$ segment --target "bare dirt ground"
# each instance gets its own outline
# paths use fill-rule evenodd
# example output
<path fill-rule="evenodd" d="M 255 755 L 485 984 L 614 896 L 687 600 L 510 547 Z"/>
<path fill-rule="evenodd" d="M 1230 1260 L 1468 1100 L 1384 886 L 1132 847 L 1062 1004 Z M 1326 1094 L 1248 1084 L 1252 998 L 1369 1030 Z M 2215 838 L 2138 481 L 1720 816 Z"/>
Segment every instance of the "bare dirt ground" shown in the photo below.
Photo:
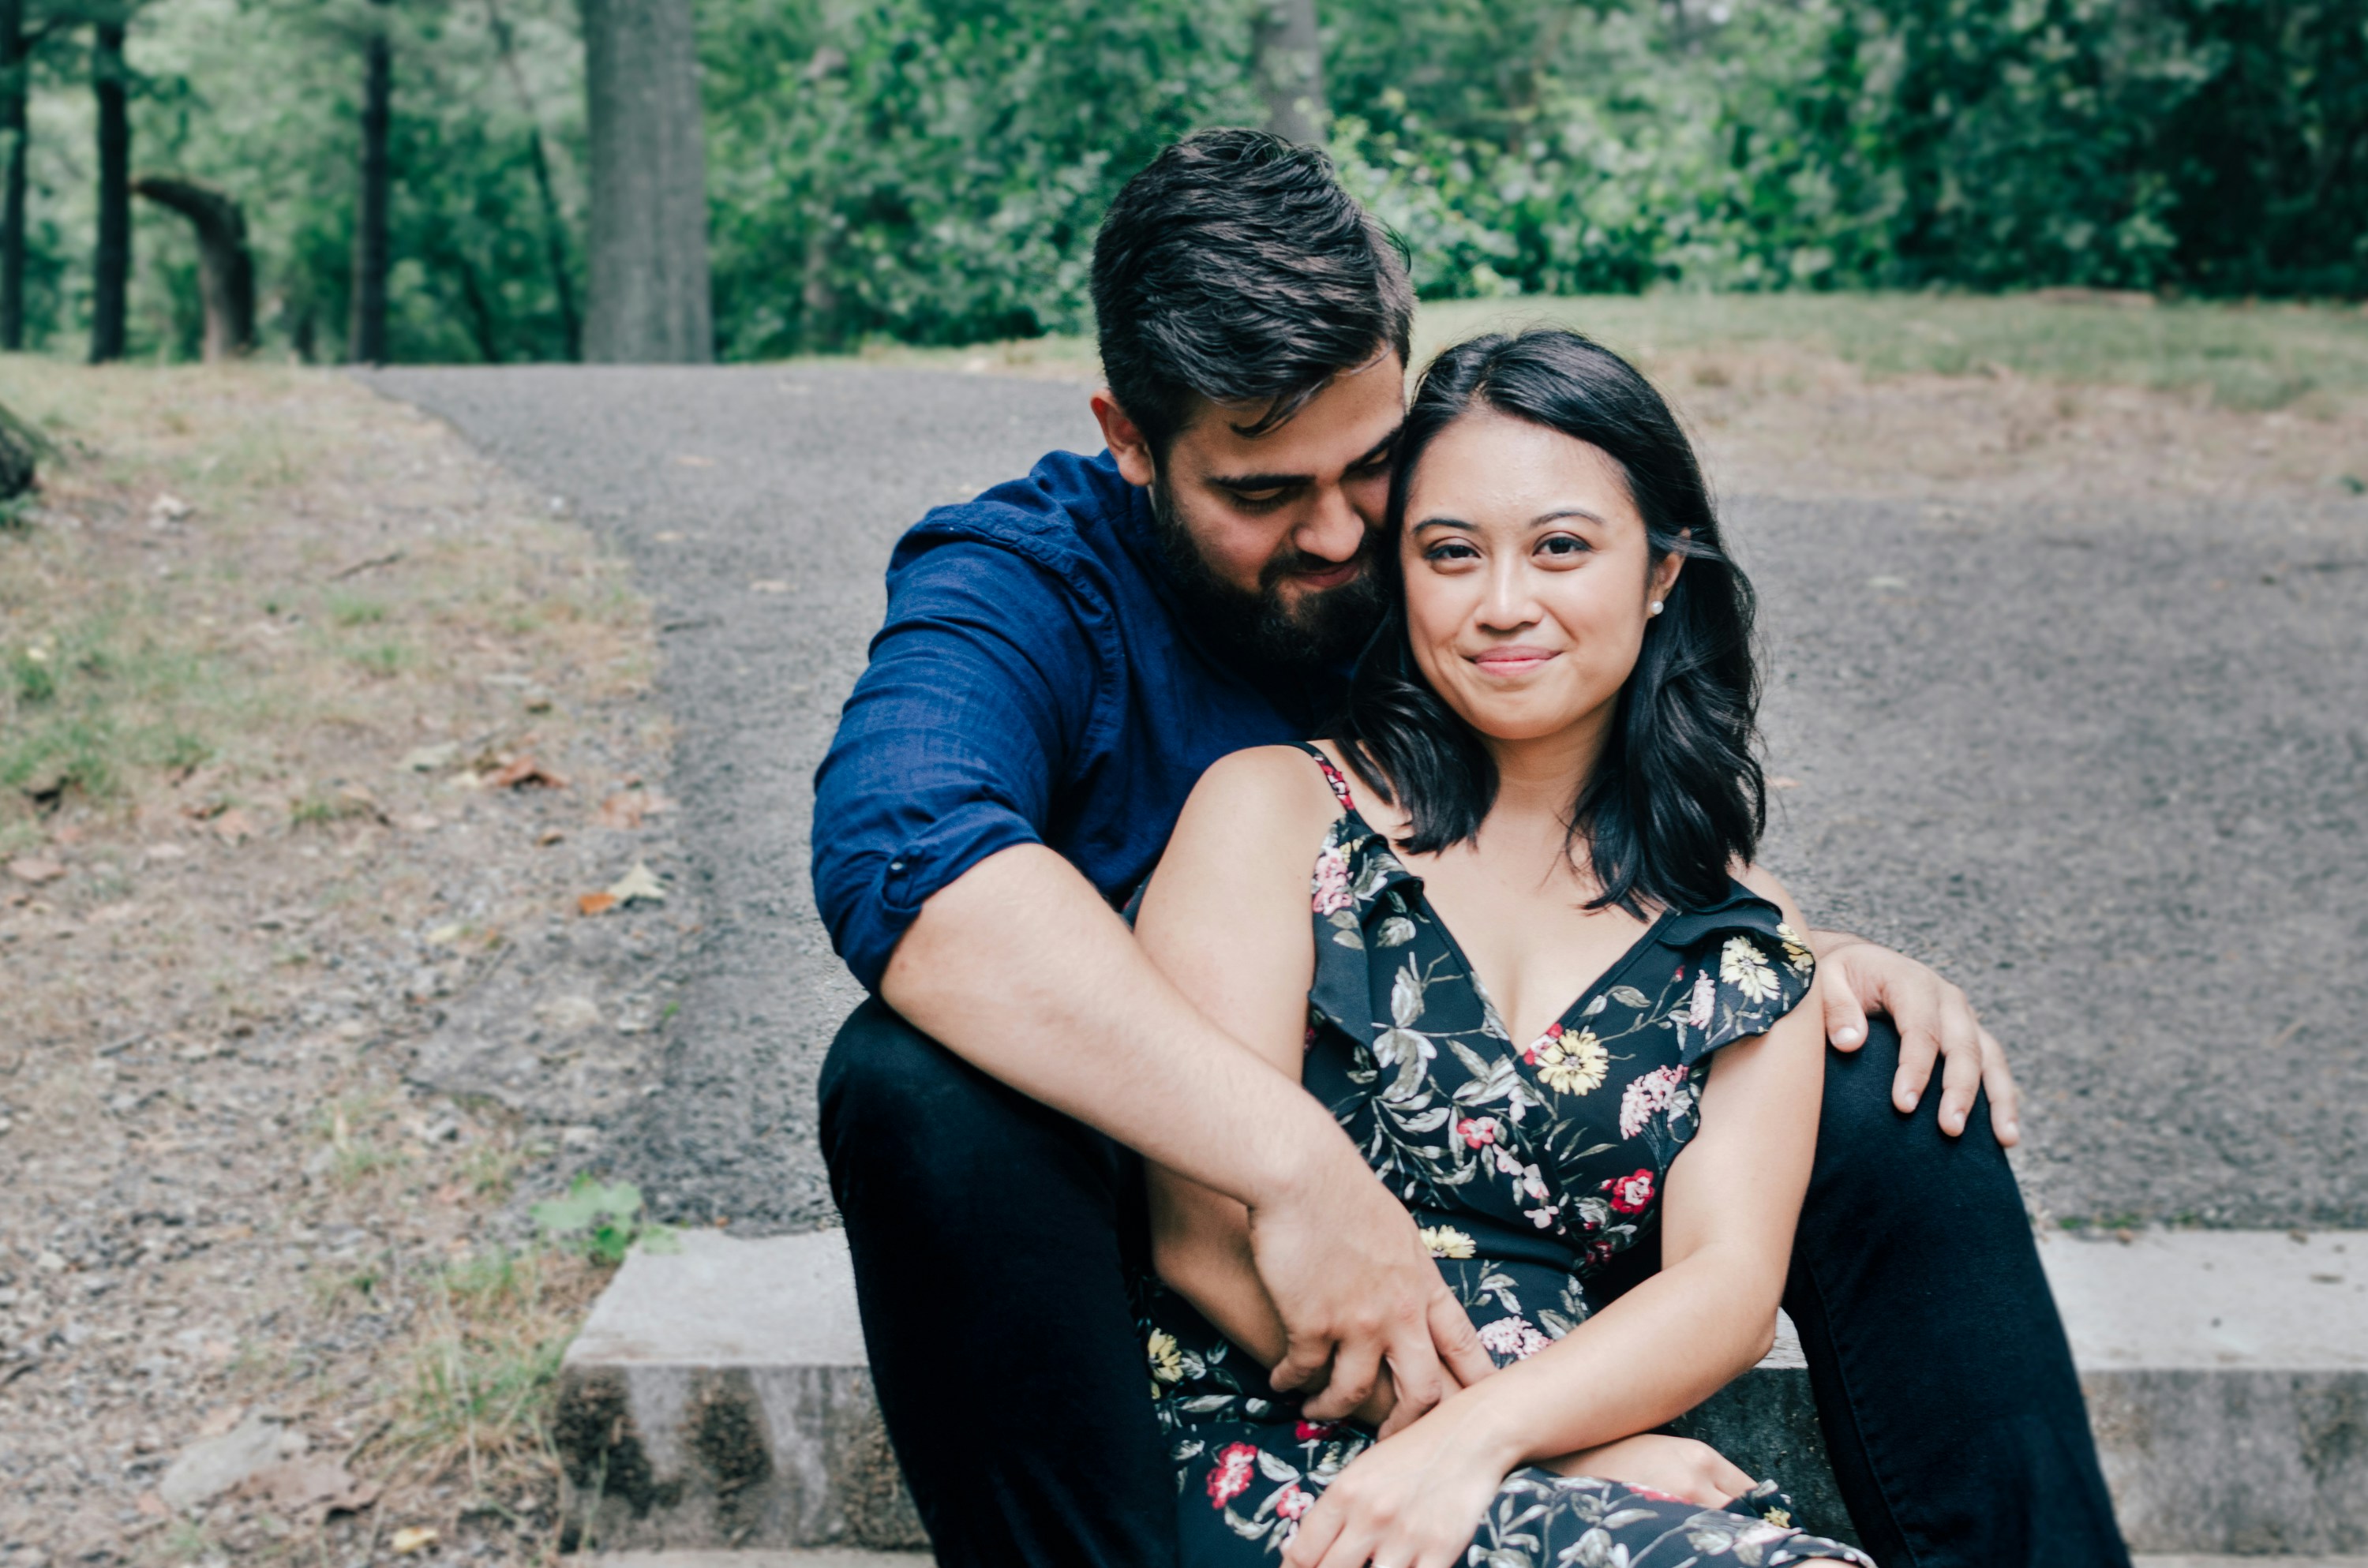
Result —
<path fill-rule="evenodd" d="M 637 1091 L 638 1040 L 666 1007 L 665 962 L 693 917 L 677 896 L 580 908 L 642 862 L 666 874 L 667 722 L 646 703 L 653 644 L 644 607 L 586 534 L 435 425 L 327 372 L 73 369 L 0 361 L 0 397 L 60 443 L 38 506 L 0 534 L 0 1564 L 35 1568 L 70 1563 L 538 1559 L 552 1551 L 556 1472 L 538 1433 L 541 1395 L 600 1271 L 518 1217 L 523 1199 L 590 1154 L 598 1125 Z M 499 1006 L 524 971 L 562 973 L 559 1006 L 504 1017 Z"/>

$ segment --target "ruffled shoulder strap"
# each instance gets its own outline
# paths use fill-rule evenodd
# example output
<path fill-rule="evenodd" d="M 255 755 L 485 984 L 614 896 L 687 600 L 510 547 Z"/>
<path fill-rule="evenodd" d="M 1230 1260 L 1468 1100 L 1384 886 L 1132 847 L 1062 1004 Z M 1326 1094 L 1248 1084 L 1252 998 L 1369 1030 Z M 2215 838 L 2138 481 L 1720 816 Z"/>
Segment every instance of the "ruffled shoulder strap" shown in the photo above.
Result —
<path fill-rule="evenodd" d="M 1682 973 L 1690 973 L 1692 986 L 1686 1005 L 1672 1017 L 1682 1061 L 1690 1063 L 1735 1040 L 1763 1033 L 1797 1006 L 1809 992 L 1816 960 L 1801 936 L 1785 923 L 1777 906 L 1731 880 L 1726 898 L 1712 907 L 1674 913 L 1662 926 L 1660 943 L 1680 955 Z"/>

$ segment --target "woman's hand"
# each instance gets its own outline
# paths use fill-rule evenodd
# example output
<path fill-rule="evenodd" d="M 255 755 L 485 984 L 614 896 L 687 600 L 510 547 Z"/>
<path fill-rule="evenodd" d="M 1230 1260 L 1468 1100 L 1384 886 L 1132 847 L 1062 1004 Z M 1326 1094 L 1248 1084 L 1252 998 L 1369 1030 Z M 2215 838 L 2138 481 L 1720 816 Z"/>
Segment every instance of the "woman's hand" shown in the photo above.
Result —
<path fill-rule="evenodd" d="M 1686 1500 L 1705 1507 L 1724 1507 L 1754 1484 L 1751 1477 L 1706 1443 L 1659 1434 L 1642 1434 L 1555 1459 L 1544 1466 L 1561 1474 L 1617 1481 Z"/>
<path fill-rule="evenodd" d="M 1446 1568 L 1462 1562 L 1487 1506 L 1514 1463 L 1485 1428 L 1474 1401 L 1457 1394 L 1397 1433 L 1376 1443 L 1347 1466 L 1304 1517 L 1282 1556 L 1291 1568 Z"/>

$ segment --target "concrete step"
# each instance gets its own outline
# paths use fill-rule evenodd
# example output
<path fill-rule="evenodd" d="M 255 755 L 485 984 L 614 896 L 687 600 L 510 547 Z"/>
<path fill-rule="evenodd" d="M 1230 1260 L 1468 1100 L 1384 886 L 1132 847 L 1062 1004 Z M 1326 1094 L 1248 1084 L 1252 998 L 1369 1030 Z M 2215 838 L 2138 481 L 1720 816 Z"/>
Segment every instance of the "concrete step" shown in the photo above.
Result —
<path fill-rule="evenodd" d="M 843 1236 L 834 1232 L 749 1241 L 694 1231 L 672 1253 L 636 1253 L 604 1292 L 567 1356 L 555 1431 L 568 1482 L 566 1550 L 666 1553 L 665 1568 L 684 1550 L 837 1548 L 907 1552 L 927 1544 L 892 1457 L 871 1391 Z M 2041 1252 L 2075 1349 L 2109 1484 L 2134 1551 L 2169 1555 L 2153 1568 L 2198 1568 L 2217 1553 L 2304 1564 L 2356 1557 L 2346 1568 L 2368 1568 L 2368 1233 L 2146 1232 L 2124 1241 L 2049 1234 Z M 1798 1499 L 1804 1526 L 1847 1536 L 1797 1347 L 1784 1336 L 1770 1358 L 1680 1423 L 1754 1473 L 1779 1475 Z M 855 1568 L 860 1558 L 806 1557 L 806 1568 Z"/>

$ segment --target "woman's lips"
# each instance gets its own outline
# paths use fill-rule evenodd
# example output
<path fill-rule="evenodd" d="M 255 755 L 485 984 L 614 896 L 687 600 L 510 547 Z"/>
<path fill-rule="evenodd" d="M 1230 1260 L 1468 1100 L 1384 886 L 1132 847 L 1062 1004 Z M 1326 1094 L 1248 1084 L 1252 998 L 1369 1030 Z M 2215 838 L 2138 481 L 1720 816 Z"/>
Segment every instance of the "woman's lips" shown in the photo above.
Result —
<path fill-rule="evenodd" d="M 1538 668 L 1559 654 L 1559 650 L 1528 645 L 1509 645 L 1492 649 L 1470 657 L 1470 661 L 1485 672 L 1494 675 L 1509 676 L 1523 674 Z"/>

